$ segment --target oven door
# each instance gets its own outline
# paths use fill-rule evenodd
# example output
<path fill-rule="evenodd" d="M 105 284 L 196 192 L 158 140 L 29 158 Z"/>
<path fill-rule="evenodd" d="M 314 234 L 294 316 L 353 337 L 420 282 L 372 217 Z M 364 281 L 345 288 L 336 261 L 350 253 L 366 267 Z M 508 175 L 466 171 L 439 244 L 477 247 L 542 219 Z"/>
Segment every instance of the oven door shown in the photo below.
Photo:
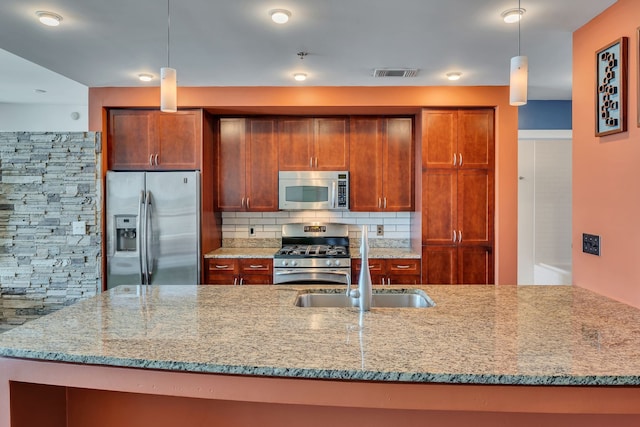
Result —
<path fill-rule="evenodd" d="M 274 268 L 274 275 L 273 284 L 340 284 L 351 285 L 351 273 L 349 268 L 338 268 L 334 269 L 328 268 Z"/>

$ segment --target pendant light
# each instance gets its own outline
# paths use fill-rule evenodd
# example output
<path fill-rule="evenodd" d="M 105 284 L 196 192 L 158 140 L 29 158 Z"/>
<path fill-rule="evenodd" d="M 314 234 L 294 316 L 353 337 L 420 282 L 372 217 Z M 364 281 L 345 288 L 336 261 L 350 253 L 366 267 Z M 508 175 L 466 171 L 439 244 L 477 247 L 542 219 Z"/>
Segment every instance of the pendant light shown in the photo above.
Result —
<path fill-rule="evenodd" d="M 160 102 L 161 106 L 160 109 L 164 112 L 177 112 L 177 74 L 175 69 L 170 67 L 170 0 L 167 0 L 167 15 L 168 19 L 167 32 L 167 67 L 162 67 L 160 72 L 161 84 L 161 98 Z"/>
<path fill-rule="evenodd" d="M 522 15 L 518 21 L 518 56 L 512 57 L 511 59 L 510 74 L 510 105 L 517 106 L 525 105 L 527 102 L 528 70 L 528 60 L 527 56 L 522 56 L 520 52 L 520 23 Z M 520 0 L 518 0 L 518 10 L 522 10 L 520 7 Z"/>

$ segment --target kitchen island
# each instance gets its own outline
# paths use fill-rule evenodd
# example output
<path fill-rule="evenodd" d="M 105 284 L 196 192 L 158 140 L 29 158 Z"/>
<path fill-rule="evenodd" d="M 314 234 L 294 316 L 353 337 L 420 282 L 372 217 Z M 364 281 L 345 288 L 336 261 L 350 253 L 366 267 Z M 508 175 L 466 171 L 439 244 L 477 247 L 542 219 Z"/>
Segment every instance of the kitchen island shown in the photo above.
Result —
<path fill-rule="evenodd" d="M 640 311 L 580 288 L 564 286 L 419 286 L 437 305 L 420 309 L 375 308 L 362 314 L 355 308 L 303 308 L 293 305 L 297 295 L 318 288 L 305 286 L 271 286 L 127 287 L 123 285 L 0 335 L 0 427 L 45 426 L 224 425 L 240 426 L 413 425 L 457 426 L 528 425 L 640 425 Z M 384 286 L 385 292 L 407 292 L 401 288 Z M 324 292 L 342 292 L 341 288 L 322 287 Z"/>

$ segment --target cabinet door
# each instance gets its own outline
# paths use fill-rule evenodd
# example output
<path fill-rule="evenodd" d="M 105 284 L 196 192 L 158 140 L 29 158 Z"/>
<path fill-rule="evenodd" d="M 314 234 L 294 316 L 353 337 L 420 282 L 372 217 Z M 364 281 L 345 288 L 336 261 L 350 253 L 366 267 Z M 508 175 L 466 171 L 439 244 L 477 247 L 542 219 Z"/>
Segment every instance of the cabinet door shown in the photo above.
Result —
<path fill-rule="evenodd" d="M 457 146 L 458 134 L 458 115 L 456 110 L 424 110 L 422 117 L 422 166 L 428 168 L 443 168 L 450 169 L 455 167 L 453 162 L 457 163 L 453 156 L 458 152 Z"/>
<path fill-rule="evenodd" d="M 216 165 L 217 173 L 216 206 L 217 210 L 226 211 L 237 211 L 244 210 L 245 206 L 245 130 L 246 124 L 245 119 L 232 118 L 234 119 L 220 119 L 220 134 L 217 142 Z"/>
<path fill-rule="evenodd" d="M 252 211 L 278 211 L 278 148 L 276 136 L 276 121 L 272 119 L 250 119 L 246 145 L 246 209 Z"/>
<path fill-rule="evenodd" d="M 156 145 L 153 150 L 154 160 L 157 169 L 164 170 L 195 170 L 201 168 L 201 152 L 200 147 L 202 139 L 202 111 L 179 111 L 175 113 L 164 113 L 156 112 L 155 139 Z M 158 157 L 155 159 L 156 153 Z"/>
<path fill-rule="evenodd" d="M 482 109 L 480 110 L 460 110 L 458 113 L 458 152 L 460 157 L 458 159 L 458 167 L 465 169 L 494 169 L 494 110 Z"/>
<path fill-rule="evenodd" d="M 493 259 L 491 247 L 481 246 L 460 246 L 458 249 L 458 283 L 463 284 L 493 284 L 494 280 L 493 269 Z"/>
<path fill-rule="evenodd" d="M 150 111 L 123 110 L 110 110 L 109 115 L 108 158 L 108 169 L 113 170 L 145 170 L 150 168 L 151 164 L 149 158 L 152 147 L 153 123 L 153 118 Z"/>
<path fill-rule="evenodd" d="M 314 135 L 315 135 L 313 147 L 313 168 L 319 170 L 340 171 L 349 170 L 349 123 L 347 118 L 316 118 L 314 121 Z"/>
<path fill-rule="evenodd" d="M 239 270 L 239 265 L 238 260 L 225 258 L 215 258 L 213 259 L 208 259 L 205 278 L 206 284 L 232 285 L 237 283 L 237 274 Z"/>
<path fill-rule="evenodd" d="M 386 285 L 414 285 L 421 284 L 421 278 L 420 274 L 411 275 L 389 274 L 386 279 Z"/>
<path fill-rule="evenodd" d="M 414 174 L 415 168 L 413 134 L 413 122 L 411 118 L 387 118 L 385 122 L 385 136 L 384 140 L 382 169 L 383 173 L 383 209 L 389 211 L 412 211 L 414 207 Z"/>
<path fill-rule="evenodd" d="M 351 133 L 350 140 L 350 211 L 381 211 L 383 190 L 382 185 L 383 180 L 382 163 L 382 122 L 376 118 L 369 118 L 360 117 L 351 119 L 350 128 Z"/>
<path fill-rule="evenodd" d="M 459 231 L 458 244 L 465 245 L 493 245 L 493 204 L 494 196 L 493 173 L 486 170 L 477 169 L 475 170 L 459 170 L 457 179 L 458 187 L 457 227 Z"/>
<path fill-rule="evenodd" d="M 422 283 L 427 284 L 453 284 L 457 283 L 458 264 L 457 255 L 457 248 L 454 246 L 423 246 L 422 251 Z"/>
<path fill-rule="evenodd" d="M 313 138 L 314 136 L 312 119 L 280 119 L 278 139 L 279 159 L 279 170 L 308 170 L 312 168 L 313 164 Z"/>
<path fill-rule="evenodd" d="M 273 283 L 273 275 L 244 275 L 240 277 L 239 285 L 269 285 Z"/>
<path fill-rule="evenodd" d="M 446 245 L 455 243 L 454 231 L 458 229 L 457 222 L 457 202 L 458 204 L 457 174 L 456 170 L 437 169 L 423 172 L 422 177 L 422 196 L 423 200 L 422 219 L 422 241 L 423 245 L 427 244 Z"/>

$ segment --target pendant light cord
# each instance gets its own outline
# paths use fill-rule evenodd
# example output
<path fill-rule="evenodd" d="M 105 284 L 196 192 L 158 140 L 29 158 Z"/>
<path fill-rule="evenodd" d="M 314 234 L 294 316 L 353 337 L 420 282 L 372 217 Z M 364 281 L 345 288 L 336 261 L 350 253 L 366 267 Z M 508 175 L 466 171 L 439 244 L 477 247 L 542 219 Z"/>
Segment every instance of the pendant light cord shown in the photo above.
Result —
<path fill-rule="evenodd" d="M 167 67 L 170 68 L 170 0 L 167 0 L 167 19 L 168 23 L 167 30 Z"/>
<path fill-rule="evenodd" d="M 521 29 L 520 25 L 523 13 L 522 15 L 521 3 L 520 0 L 518 0 L 518 12 L 520 16 L 520 17 L 518 20 L 518 56 L 521 56 L 521 48 L 520 43 L 521 33 Z"/>

